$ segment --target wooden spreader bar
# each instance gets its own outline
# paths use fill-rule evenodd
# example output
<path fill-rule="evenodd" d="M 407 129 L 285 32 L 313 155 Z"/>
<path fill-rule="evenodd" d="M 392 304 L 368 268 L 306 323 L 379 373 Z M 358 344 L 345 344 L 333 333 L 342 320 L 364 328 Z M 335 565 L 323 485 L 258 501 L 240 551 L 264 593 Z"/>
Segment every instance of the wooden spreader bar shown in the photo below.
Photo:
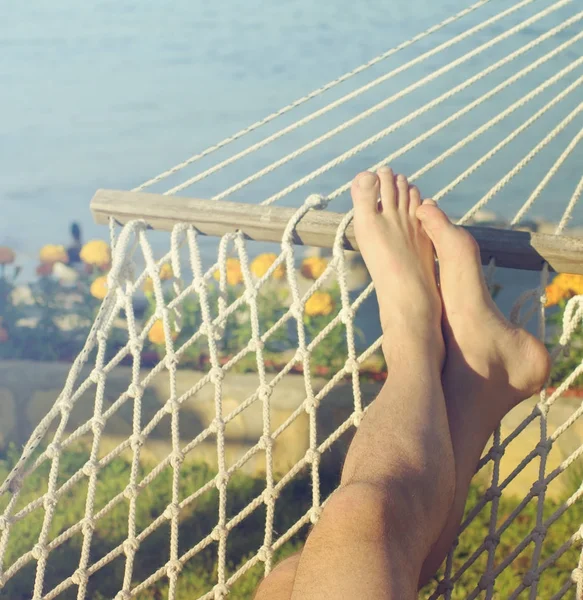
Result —
<path fill-rule="evenodd" d="M 91 202 L 91 210 L 97 224 L 107 224 L 111 217 L 121 225 L 136 220 L 144 220 L 151 229 L 169 231 L 178 223 L 186 223 L 194 226 L 201 234 L 219 237 L 229 232 L 242 231 L 248 239 L 260 241 L 279 242 L 290 219 L 297 211 L 293 208 L 289 208 L 197 199 L 148 193 L 108 190 L 98 190 Z M 527 270 L 540 270 L 545 260 L 553 271 L 583 274 L 583 239 L 571 237 L 482 227 L 470 226 L 466 228 L 478 242 L 484 264 L 495 258 L 497 266 Z M 345 215 L 324 210 L 311 210 L 304 215 L 295 229 L 294 244 L 329 248 L 333 246 L 338 227 Z M 345 249 L 359 251 L 351 223 L 347 228 L 343 243 Z"/>

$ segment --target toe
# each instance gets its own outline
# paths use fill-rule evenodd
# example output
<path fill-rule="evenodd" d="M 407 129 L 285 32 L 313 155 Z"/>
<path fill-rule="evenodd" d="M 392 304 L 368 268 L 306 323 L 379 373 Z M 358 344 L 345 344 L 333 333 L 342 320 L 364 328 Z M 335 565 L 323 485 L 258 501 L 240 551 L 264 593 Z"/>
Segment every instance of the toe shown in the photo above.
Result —
<path fill-rule="evenodd" d="M 416 215 L 421 222 L 426 232 L 436 247 L 437 248 L 444 239 L 449 237 L 455 232 L 456 228 L 449 220 L 445 213 L 432 201 L 425 201 L 416 211 Z"/>
<path fill-rule="evenodd" d="M 393 170 L 388 167 L 384 166 L 378 169 L 378 174 L 380 181 L 380 188 L 381 200 L 383 211 L 391 211 L 395 209 L 397 205 L 397 196 L 395 186 Z"/>
<path fill-rule="evenodd" d="M 375 215 L 378 213 L 379 184 L 379 178 L 373 173 L 365 171 L 356 176 L 353 182 L 351 190 L 356 216 Z"/>
<path fill-rule="evenodd" d="M 409 215 L 413 218 L 416 214 L 417 210 L 421 204 L 421 196 L 419 190 L 416 186 L 411 186 L 409 194 Z"/>
<path fill-rule="evenodd" d="M 398 202 L 397 200 L 399 211 L 403 214 L 408 214 L 409 208 L 409 186 L 407 178 L 403 175 L 399 174 L 396 179 L 396 183 L 398 195 Z"/>
<path fill-rule="evenodd" d="M 464 229 L 451 223 L 446 214 L 432 201 L 426 201 L 416 211 L 417 218 L 421 221 L 423 228 L 434 245 L 437 256 L 440 262 L 440 269 L 443 273 L 444 265 L 455 264 L 457 268 L 462 263 L 468 263 L 472 265 L 471 271 L 479 272 L 481 278 L 481 263 L 479 246 L 471 234 Z"/>

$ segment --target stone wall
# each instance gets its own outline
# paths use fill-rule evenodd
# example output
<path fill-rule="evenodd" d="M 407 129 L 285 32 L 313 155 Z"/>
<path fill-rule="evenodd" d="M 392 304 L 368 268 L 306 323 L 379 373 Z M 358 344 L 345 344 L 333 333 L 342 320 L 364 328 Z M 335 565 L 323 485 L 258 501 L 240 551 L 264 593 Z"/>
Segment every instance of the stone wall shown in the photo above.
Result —
<path fill-rule="evenodd" d="M 33 429 L 56 401 L 65 382 L 70 365 L 62 363 L 44 363 L 20 361 L 3 361 L 0 365 L 0 446 L 12 441 L 20 446 L 26 442 Z M 237 461 L 254 445 L 263 432 L 261 402 L 257 401 L 226 425 L 226 455 L 228 466 Z M 204 430 L 213 419 L 215 410 L 214 387 L 210 382 L 184 401 L 180 414 L 180 433 L 183 446 Z M 284 473 L 304 455 L 309 443 L 308 415 L 303 411 L 276 440 L 274 448 L 274 467 L 277 472 Z M 323 400 L 318 411 L 318 438 L 323 440 L 348 418 L 352 410 L 353 400 L 351 383 L 347 381 L 336 386 Z M 305 399 L 303 376 L 289 374 L 275 387 L 271 400 L 272 431 L 281 426 Z M 226 374 L 223 387 L 223 404 L 224 416 L 231 412 L 256 391 L 259 382 L 256 374 Z M 99 453 L 103 456 L 132 434 L 133 403 L 129 399 L 107 422 Z M 536 420 L 511 443 L 501 465 L 501 481 L 513 470 L 523 457 L 536 447 L 539 440 L 539 426 Z M 141 426 L 145 426 L 166 401 L 169 395 L 168 379 L 161 373 L 153 378 L 143 397 Z M 171 451 L 170 415 L 166 414 L 150 435 L 143 450 L 143 459 L 159 461 Z M 561 437 L 550 454 L 547 473 L 557 466 L 567 455 L 583 443 L 583 424 L 580 419 Z M 108 376 L 105 388 L 105 410 L 115 402 L 128 387 L 131 377 L 131 368 L 118 367 Z M 95 385 L 91 387 L 76 403 L 66 430 L 70 433 L 93 416 Z M 562 424 L 580 403 L 578 399 L 562 398 L 549 413 L 549 434 Z M 509 488 L 512 493 L 524 494 L 538 477 L 539 463 L 538 457 L 517 477 Z M 188 460 L 203 460 L 216 465 L 216 437 L 210 436 L 188 455 Z M 532 410 L 536 400 L 532 399 L 522 403 L 503 422 L 503 435 L 510 433 Z M 341 464 L 352 435 L 350 430 L 323 457 L 323 465 Z M 185 394 L 200 381 L 202 373 L 184 370 L 177 373 L 178 395 Z M 250 473 L 261 473 L 265 468 L 264 452 L 257 452 L 241 470 Z M 379 383 L 362 383 L 363 397 L 371 402 L 381 388 Z M 316 394 L 328 382 L 324 379 L 313 379 Z M 551 496 L 561 493 L 561 484 L 551 487 Z M 87 370 L 82 373 L 83 379 L 89 374 Z M 89 435 L 85 440 L 91 442 Z"/>

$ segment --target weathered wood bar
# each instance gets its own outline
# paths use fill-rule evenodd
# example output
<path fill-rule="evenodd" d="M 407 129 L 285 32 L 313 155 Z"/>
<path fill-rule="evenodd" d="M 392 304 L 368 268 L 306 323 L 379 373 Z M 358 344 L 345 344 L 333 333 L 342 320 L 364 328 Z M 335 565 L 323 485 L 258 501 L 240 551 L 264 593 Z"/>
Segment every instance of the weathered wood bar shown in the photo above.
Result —
<path fill-rule="evenodd" d="M 249 239 L 261 241 L 280 242 L 285 228 L 297 209 L 281 207 L 196 199 L 147 193 L 110 190 L 98 190 L 90 203 L 95 221 L 99 224 L 107 224 L 110 217 L 122 225 L 134 220 L 144 220 L 152 229 L 170 231 L 177 223 L 189 223 L 204 235 L 221 236 L 229 232 L 242 231 Z M 545 260 L 554 271 L 583 274 L 583 239 L 558 235 L 469 226 L 468 229 L 478 242 L 484 265 L 494 257 L 498 266 L 528 270 L 540 270 Z M 325 210 L 311 210 L 303 217 L 296 227 L 294 242 L 299 245 L 308 245 L 326 248 L 332 248 L 338 227 L 345 214 Z M 359 251 L 352 224 L 347 228 L 344 240 L 344 248 Z"/>

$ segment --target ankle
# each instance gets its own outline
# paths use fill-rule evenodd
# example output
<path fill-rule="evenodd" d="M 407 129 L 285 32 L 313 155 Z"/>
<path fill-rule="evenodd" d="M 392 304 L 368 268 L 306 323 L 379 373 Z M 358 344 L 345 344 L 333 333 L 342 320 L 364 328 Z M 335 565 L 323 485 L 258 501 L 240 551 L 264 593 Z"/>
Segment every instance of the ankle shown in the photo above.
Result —
<path fill-rule="evenodd" d="M 385 327 L 382 348 L 383 353 L 387 366 L 388 373 L 392 372 L 397 373 L 402 369 L 409 370 L 413 367 L 420 372 L 441 373 L 445 360 L 445 344 L 440 324 L 428 327 L 424 324 L 420 327 L 413 322 L 409 327 L 403 328 L 399 334 L 394 330 L 388 332 Z"/>

